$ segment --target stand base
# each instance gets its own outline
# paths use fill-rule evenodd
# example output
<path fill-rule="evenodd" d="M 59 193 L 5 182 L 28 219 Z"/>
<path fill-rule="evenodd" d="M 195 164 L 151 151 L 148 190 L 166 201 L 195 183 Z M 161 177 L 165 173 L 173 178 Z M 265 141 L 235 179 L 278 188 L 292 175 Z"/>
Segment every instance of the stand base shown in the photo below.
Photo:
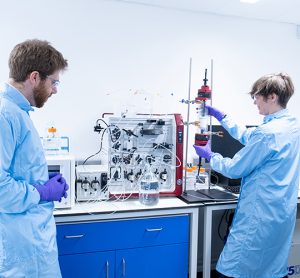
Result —
<path fill-rule="evenodd" d="M 188 203 L 209 202 L 233 201 L 237 200 L 236 196 L 228 192 L 226 192 L 216 189 L 201 189 L 196 191 L 194 190 L 188 190 L 178 197 L 179 198 L 185 202 Z"/>

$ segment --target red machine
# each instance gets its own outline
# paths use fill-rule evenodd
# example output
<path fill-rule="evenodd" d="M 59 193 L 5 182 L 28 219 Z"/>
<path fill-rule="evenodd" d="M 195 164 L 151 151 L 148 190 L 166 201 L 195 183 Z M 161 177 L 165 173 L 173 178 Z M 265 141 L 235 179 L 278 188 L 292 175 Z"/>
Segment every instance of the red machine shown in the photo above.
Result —
<path fill-rule="evenodd" d="M 183 189 L 183 184 L 182 180 L 183 170 L 183 136 L 184 130 L 182 116 L 179 114 L 156 114 L 152 115 L 140 114 L 136 114 L 124 117 L 110 116 L 108 120 L 108 126 L 110 130 L 108 145 L 108 180 L 107 185 L 110 196 L 117 198 L 136 196 L 138 192 L 138 185 L 144 173 L 146 164 L 151 164 L 151 170 L 156 176 L 158 180 L 160 189 L 159 188 L 160 195 L 167 196 L 181 196 Z"/>

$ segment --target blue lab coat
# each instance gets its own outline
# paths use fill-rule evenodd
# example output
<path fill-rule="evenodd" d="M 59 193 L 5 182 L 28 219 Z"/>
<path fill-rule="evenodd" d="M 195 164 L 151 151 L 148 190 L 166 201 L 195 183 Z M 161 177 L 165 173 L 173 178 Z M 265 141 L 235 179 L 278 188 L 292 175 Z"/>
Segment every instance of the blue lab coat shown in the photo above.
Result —
<path fill-rule="evenodd" d="M 232 159 L 224 158 L 219 154 L 213 154 L 211 161 L 211 168 L 229 178 L 242 178 L 241 191 L 229 236 L 217 264 L 217 270 L 227 276 L 238 278 L 278 278 L 287 275 L 288 259 L 296 218 L 297 203 L 300 167 L 300 130 L 297 120 L 289 114 L 288 110 L 284 109 L 276 113 L 265 116 L 263 124 L 255 128 L 246 129 L 239 127 L 231 122 L 230 118 L 226 117 L 220 122 L 224 128 L 235 138 L 245 145 Z"/>
<path fill-rule="evenodd" d="M 48 169 L 41 143 L 40 138 L 29 116 L 29 111 L 33 110 L 28 101 L 18 90 L 6 83 L 4 90 L 0 95 L 0 277 L 53 278 L 61 277 L 58 261 L 58 257 L 56 239 L 56 229 L 53 214 L 54 202 L 40 202 L 40 195 L 33 185 L 45 183 L 48 179 Z"/>

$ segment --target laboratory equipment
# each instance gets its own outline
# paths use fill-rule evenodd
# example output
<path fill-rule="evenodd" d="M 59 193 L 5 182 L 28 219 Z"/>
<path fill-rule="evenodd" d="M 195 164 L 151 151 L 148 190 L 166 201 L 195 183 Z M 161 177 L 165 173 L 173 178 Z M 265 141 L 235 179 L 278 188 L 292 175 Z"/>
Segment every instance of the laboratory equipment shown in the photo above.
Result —
<path fill-rule="evenodd" d="M 209 176 L 207 172 L 206 173 L 205 168 L 201 167 L 200 166 L 199 173 L 197 176 L 195 184 L 195 190 L 206 189 L 209 187 Z"/>
<path fill-rule="evenodd" d="M 211 143 L 211 150 L 214 152 L 220 153 L 223 157 L 227 157 L 232 158 L 240 149 L 244 147 L 244 145 L 242 144 L 237 140 L 232 137 L 226 130 L 223 126 L 219 125 L 212 125 L 211 127 L 211 131 L 215 133 L 218 133 L 222 136 L 216 136 L 212 138 Z M 246 126 L 248 127 L 246 128 L 250 127 L 252 126 Z"/>
<path fill-rule="evenodd" d="M 182 192 L 182 168 L 183 146 L 183 124 L 181 114 L 162 114 L 156 115 L 136 114 L 129 117 L 121 117 L 110 115 L 108 121 L 109 132 L 108 133 L 108 189 L 111 195 L 115 197 L 137 195 L 138 191 L 138 183 L 146 169 L 146 165 L 150 164 L 153 171 L 159 181 L 160 195 L 173 196 L 179 196 Z"/>
<path fill-rule="evenodd" d="M 230 135 L 223 126 L 219 125 L 213 125 L 210 127 L 213 134 L 219 134 L 219 136 L 214 136 L 211 141 L 211 148 L 212 152 L 219 153 L 224 157 L 233 158 L 236 153 L 244 147 L 244 145 Z M 234 193 L 239 193 L 239 187 L 242 179 L 236 179 L 228 178 L 219 173 L 215 172 L 214 174 L 217 178 L 217 185 L 221 186 L 229 190 Z M 247 128 L 256 128 L 256 125 L 246 125 Z M 231 187 L 230 189 L 227 187 Z"/>
<path fill-rule="evenodd" d="M 198 95 L 195 99 L 197 106 L 198 120 L 196 123 L 197 128 L 198 126 L 198 131 L 195 135 L 195 145 L 204 146 L 206 145 L 209 139 L 208 127 L 209 123 L 209 117 L 207 113 L 206 102 L 211 99 L 211 93 L 212 93 L 210 88 L 207 84 L 208 79 L 207 78 L 207 69 L 205 69 L 205 75 L 204 80 L 203 78 L 204 83 L 198 91 Z"/>
<path fill-rule="evenodd" d="M 47 128 L 47 133 L 45 137 L 44 137 L 42 141 L 43 143 L 43 147 L 45 151 L 46 155 L 55 155 L 59 154 L 60 150 L 60 138 L 57 133 L 57 129 L 53 126 L 51 126 Z"/>
<path fill-rule="evenodd" d="M 191 190 L 194 189 L 196 178 L 196 176 L 191 167 L 184 167 L 185 174 L 184 177 L 185 175 L 185 180 L 186 188 L 187 190 Z"/>
<path fill-rule="evenodd" d="M 69 152 L 69 137 L 65 136 L 59 136 L 57 130 L 57 128 L 51 125 L 47 129 L 46 135 L 43 137 L 41 137 L 41 140 L 45 155 L 59 155 L 68 154 Z"/>
<path fill-rule="evenodd" d="M 194 145 L 199 146 L 206 146 L 210 138 L 213 133 L 209 130 L 209 126 L 211 122 L 210 117 L 208 113 L 208 109 L 206 105 L 207 101 L 211 102 L 212 92 L 210 88 L 207 83 L 208 80 L 207 75 L 207 69 L 205 69 L 205 75 L 203 80 L 204 82 L 200 89 L 198 89 L 197 95 L 195 99 L 191 101 L 190 91 L 191 85 L 191 77 L 192 59 L 190 59 L 189 81 L 189 85 L 188 98 L 187 100 L 182 99 L 181 102 L 187 104 L 188 104 L 187 120 L 185 123 L 187 132 L 186 133 L 186 139 L 185 162 L 185 167 L 187 167 L 188 163 L 187 159 L 189 150 L 188 144 L 189 140 L 189 125 L 196 125 L 197 131 L 195 134 Z M 190 119 L 190 104 L 197 104 L 196 110 L 198 115 L 197 114 L 198 120 L 191 122 Z M 201 167 L 203 162 L 204 158 L 199 157 L 198 161 L 198 167 Z M 209 171 L 208 178 L 208 184 L 210 187 L 210 171 Z M 187 188 L 186 182 L 184 185 L 184 193 L 186 193 L 185 191 Z M 186 178 L 187 172 L 185 172 L 185 182 L 189 179 Z"/>
<path fill-rule="evenodd" d="M 209 108 L 212 109 L 207 102 L 211 103 L 212 99 L 212 89 L 208 86 L 207 69 L 205 69 L 205 75 L 203 81 L 204 82 L 200 89 L 199 88 L 195 99 L 191 100 L 190 91 L 191 85 L 191 79 L 192 59 L 190 59 L 189 80 L 188 100 L 181 100 L 181 103 L 188 104 L 187 121 L 185 122 L 186 128 L 186 141 L 185 160 L 184 167 L 188 165 L 187 157 L 188 159 L 188 152 L 193 150 L 189 149 L 188 145 L 189 139 L 189 126 L 194 125 L 197 129 L 194 139 L 194 145 L 210 149 L 208 143 L 212 136 L 213 135 L 222 136 L 222 134 L 217 132 L 213 132 L 210 127 L 211 125 L 211 121 Z M 207 196 L 210 191 L 211 183 L 211 171 L 208 166 L 206 170 L 200 168 L 208 162 L 210 156 L 203 157 L 199 156 L 198 161 L 198 166 L 199 172 L 196 177 L 195 187 L 190 191 L 189 186 L 185 183 L 183 193 L 181 197 L 187 203 L 200 202 L 207 199 L 212 199 L 216 196 Z M 190 121 L 190 108 L 191 104 L 196 104 L 197 119 L 194 121 Z M 188 172 L 185 172 L 185 182 L 188 180 L 187 176 Z M 228 194 L 229 198 L 233 198 L 231 194 Z M 213 64 L 211 60 L 211 69 L 213 68 Z M 212 194 L 215 195 L 214 190 L 211 190 Z M 211 80 L 212 78 L 212 70 L 211 72 Z"/>
<path fill-rule="evenodd" d="M 146 168 L 144 173 L 142 175 L 141 179 L 139 183 L 139 200 L 141 204 L 148 205 L 155 205 L 158 203 L 159 199 L 159 182 L 155 174 L 152 172 L 150 164 L 148 163 L 145 168 Z"/>
<path fill-rule="evenodd" d="M 109 199 L 109 196 L 107 184 L 107 165 L 78 165 L 76 168 L 76 201 L 88 201 L 105 200 Z"/>
<path fill-rule="evenodd" d="M 229 185 L 219 184 L 222 188 L 230 192 L 231 193 L 236 194 L 240 194 L 241 186 L 239 185 Z"/>
<path fill-rule="evenodd" d="M 55 208 L 61 209 L 62 208 L 71 208 L 75 203 L 75 159 L 73 155 L 67 154 L 69 155 L 50 155 L 46 156 L 47 166 L 48 164 L 48 170 L 49 174 L 52 173 L 61 173 L 64 178 L 69 186 L 67 193 L 68 194 L 67 198 L 62 198 L 61 202 L 54 202 L 55 206 Z"/>

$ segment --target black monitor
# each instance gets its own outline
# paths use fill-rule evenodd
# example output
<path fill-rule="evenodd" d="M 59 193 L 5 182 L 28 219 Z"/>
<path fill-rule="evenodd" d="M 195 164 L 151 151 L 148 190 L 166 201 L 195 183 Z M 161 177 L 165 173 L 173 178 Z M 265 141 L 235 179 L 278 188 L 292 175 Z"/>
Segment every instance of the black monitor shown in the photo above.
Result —
<path fill-rule="evenodd" d="M 227 157 L 232 158 L 243 146 L 240 142 L 232 137 L 226 130 L 223 126 L 219 125 L 212 125 L 212 132 L 218 132 L 223 134 L 223 137 L 217 136 L 218 135 L 213 135 L 211 141 L 211 148 L 213 152 L 220 153 L 223 157 Z"/>
<path fill-rule="evenodd" d="M 244 145 L 239 142 L 239 141 L 235 139 L 227 132 L 225 128 L 220 125 L 212 125 L 211 128 L 212 128 L 212 132 L 222 132 L 224 137 L 220 137 L 216 135 L 213 135 L 211 141 L 211 148 L 213 152 L 220 153 L 223 157 L 227 157 L 232 158 L 239 150 L 243 148 Z M 218 182 L 222 184 L 235 185 L 240 185 L 241 179 L 229 179 L 218 173 L 216 173 L 212 172 L 212 183 L 216 183 L 217 182 L 214 178 L 214 173 L 218 178 Z M 246 126 L 249 127 L 254 127 L 252 126 Z"/>

